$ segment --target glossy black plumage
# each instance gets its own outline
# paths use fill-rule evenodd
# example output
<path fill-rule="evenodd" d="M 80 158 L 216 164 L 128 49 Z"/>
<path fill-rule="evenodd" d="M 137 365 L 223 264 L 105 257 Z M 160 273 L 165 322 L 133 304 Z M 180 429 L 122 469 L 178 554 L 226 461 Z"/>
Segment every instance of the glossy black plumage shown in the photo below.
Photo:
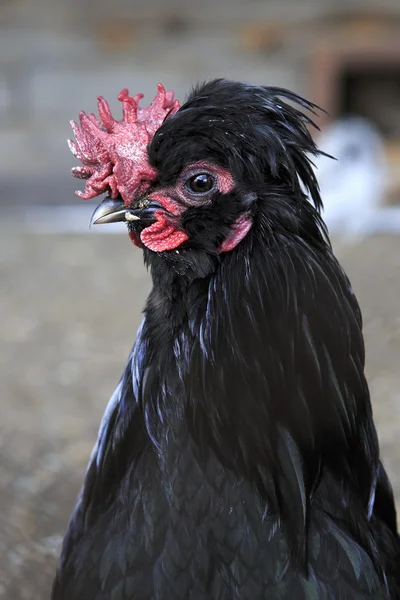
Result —
<path fill-rule="evenodd" d="M 318 210 L 322 206 L 308 156 L 318 152 L 307 130 L 309 118 L 281 98 L 313 110 L 314 106 L 286 91 L 217 80 L 196 88 L 180 111 L 160 127 L 149 148 L 149 158 L 160 174 L 153 187 L 173 185 L 185 164 L 205 160 L 230 170 L 236 185 L 228 194 L 215 193 L 212 203 L 188 208 L 180 220 L 190 239 L 176 251 L 158 254 L 144 249 L 154 284 L 132 354 L 104 419 L 82 491 L 68 529 L 53 591 L 53 600 L 156 600 L 394 599 L 400 598 L 400 547 L 392 492 L 380 460 L 365 374 L 360 310 L 347 278 L 332 253 Z M 235 220 L 245 212 L 252 214 L 253 227 L 233 251 L 219 255 L 218 248 Z M 306 191 L 317 208 L 307 201 Z"/>

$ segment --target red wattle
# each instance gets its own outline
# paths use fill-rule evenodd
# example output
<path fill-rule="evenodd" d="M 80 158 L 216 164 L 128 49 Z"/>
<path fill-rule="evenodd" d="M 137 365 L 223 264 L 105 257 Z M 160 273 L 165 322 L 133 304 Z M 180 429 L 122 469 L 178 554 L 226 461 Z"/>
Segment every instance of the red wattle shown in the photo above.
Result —
<path fill-rule="evenodd" d="M 128 231 L 128 234 L 133 244 L 139 248 L 143 248 L 143 244 L 141 243 L 140 239 L 135 232 L 131 231 Z"/>
<path fill-rule="evenodd" d="M 175 224 L 171 223 L 163 211 L 156 211 L 154 215 L 157 221 L 142 231 L 140 237 L 142 243 L 151 250 L 157 252 L 161 252 L 175 249 L 188 239 L 187 234 L 176 226 Z"/>

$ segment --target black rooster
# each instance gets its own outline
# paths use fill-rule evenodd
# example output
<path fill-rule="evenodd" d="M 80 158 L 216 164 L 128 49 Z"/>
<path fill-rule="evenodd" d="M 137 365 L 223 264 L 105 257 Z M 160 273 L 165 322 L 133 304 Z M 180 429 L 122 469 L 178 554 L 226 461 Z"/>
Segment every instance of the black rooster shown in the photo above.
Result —
<path fill-rule="evenodd" d="M 162 87 L 150 108 L 138 109 L 138 100 L 123 90 L 124 121 L 114 121 L 103 98 L 99 106 L 102 122 L 83 113 L 72 149 L 84 164 L 74 173 L 89 180 L 83 197 L 92 197 L 107 189 L 111 194 L 94 213 L 93 223 L 126 220 L 133 242 L 143 247 L 145 263 L 151 268 L 153 284 L 136 342 L 120 383 L 107 408 L 81 494 L 69 525 L 52 594 L 53 600 L 334 600 L 400 599 L 400 548 L 392 490 L 379 458 L 379 449 L 364 372 L 364 349 L 359 306 L 346 276 L 333 255 L 320 214 L 321 200 L 308 156 L 319 154 L 307 128 L 313 122 L 292 103 L 314 112 L 317 107 L 287 90 L 217 80 L 195 88 L 182 108 Z"/>

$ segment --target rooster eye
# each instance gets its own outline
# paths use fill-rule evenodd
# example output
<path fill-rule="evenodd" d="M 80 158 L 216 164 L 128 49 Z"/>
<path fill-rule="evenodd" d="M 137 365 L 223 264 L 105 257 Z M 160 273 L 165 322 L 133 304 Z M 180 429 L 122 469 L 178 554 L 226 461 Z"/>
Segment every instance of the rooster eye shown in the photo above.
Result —
<path fill-rule="evenodd" d="M 211 191 L 215 184 L 215 180 L 210 174 L 206 173 L 199 173 L 189 178 L 185 184 L 189 191 L 198 194 L 203 194 Z"/>

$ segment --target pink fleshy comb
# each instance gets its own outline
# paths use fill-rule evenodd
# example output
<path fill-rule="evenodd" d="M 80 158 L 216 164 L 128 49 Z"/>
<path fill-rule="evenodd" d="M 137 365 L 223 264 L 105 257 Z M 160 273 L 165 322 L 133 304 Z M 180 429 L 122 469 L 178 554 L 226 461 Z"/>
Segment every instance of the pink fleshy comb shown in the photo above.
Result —
<path fill-rule="evenodd" d="M 141 109 L 138 105 L 143 93 L 130 98 L 127 88 L 122 90 L 117 99 L 123 103 L 123 117 L 121 121 L 114 120 L 108 102 L 102 97 L 98 97 L 98 109 L 101 121 L 93 114 L 88 115 L 82 111 L 79 116 L 80 126 L 74 121 L 70 121 L 77 142 L 67 140 L 72 153 L 83 165 L 72 169 L 72 176 L 87 180 L 84 192 L 79 191 L 75 192 L 81 199 L 89 199 L 108 191 L 114 199 L 120 194 L 127 206 L 132 202 L 134 195 L 145 190 L 156 175 L 156 170 L 148 162 L 147 147 L 154 135 L 165 119 L 175 114 L 180 108 L 179 100 L 175 99 L 173 90 L 166 92 L 164 87 L 159 83 L 157 95 L 149 106 Z"/>

